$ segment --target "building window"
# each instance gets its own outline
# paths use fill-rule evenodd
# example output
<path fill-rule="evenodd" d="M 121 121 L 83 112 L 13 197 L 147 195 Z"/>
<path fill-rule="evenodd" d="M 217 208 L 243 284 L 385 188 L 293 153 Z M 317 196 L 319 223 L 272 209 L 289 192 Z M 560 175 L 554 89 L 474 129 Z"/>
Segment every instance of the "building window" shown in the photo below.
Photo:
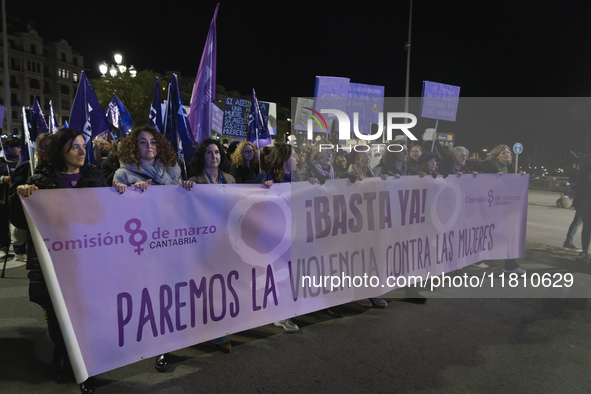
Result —
<path fill-rule="evenodd" d="M 63 94 L 69 94 L 69 90 L 68 86 L 64 85 L 60 85 L 60 92 Z"/>
<path fill-rule="evenodd" d="M 78 82 L 78 77 L 77 73 L 72 73 L 72 78 L 74 82 Z"/>
<path fill-rule="evenodd" d="M 61 58 L 62 62 L 66 62 L 66 55 L 65 53 L 61 53 Z"/>
<path fill-rule="evenodd" d="M 36 54 L 36 45 L 32 44 L 30 46 L 30 51 L 32 54 Z"/>
<path fill-rule="evenodd" d="M 76 66 L 78 66 L 78 59 L 77 57 L 73 57 L 73 64 Z"/>
<path fill-rule="evenodd" d="M 70 105 L 69 101 L 65 100 L 62 100 L 61 103 L 61 109 L 64 110 L 70 110 Z"/>
<path fill-rule="evenodd" d="M 30 79 L 30 83 L 29 87 L 32 89 L 40 89 L 40 84 L 39 80 L 35 79 Z"/>

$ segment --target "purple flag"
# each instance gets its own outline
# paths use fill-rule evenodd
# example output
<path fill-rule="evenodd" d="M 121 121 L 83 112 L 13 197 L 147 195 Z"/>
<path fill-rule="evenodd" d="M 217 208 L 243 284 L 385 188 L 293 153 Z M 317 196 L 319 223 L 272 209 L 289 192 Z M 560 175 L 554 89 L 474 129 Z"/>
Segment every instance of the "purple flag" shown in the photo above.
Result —
<path fill-rule="evenodd" d="M 253 91 L 253 95 L 251 107 L 251 113 L 249 117 L 248 131 L 247 136 L 247 141 L 253 142 L 258 149 L 271 143 L 271 139 L 265 119 L 261 112 L 259 104 L 256 95 L 254 88 Z"/>
<path fill-rule="evenodd" d="M 184 154 L 184 150 L 193 151 L 193 143 L 189 125 L 186 118 L 186 114 L 181 102 L 176 73 L 173 76 L 172 81 L 169 85 L 164 124 L 163 131 L 166 138 L 169 142 L 181 161 L 181 170 L 184 177 L 186 173 L 186 163 Z"/>
<path fill-rule="evenodd" d="M 157 76 L 156 78 L 153 99 L 150 110 L 149 117 L 149 125 L 154 127 L 161 133 L 165 132 L 164 131 L 162 112 L 161 98 L 160 93 L 159 80 Z"/>
<path fill-rule="evenodd" d="M 217 48 L 216 25 L 216 20 L 219 4 L 218 2 L 210 26 L 201 60 L 197 74 L 192 94 L 188 119 L 193 135 L 194 141 L 199 142 L 210 137 L 211 131 L 211 110 L 210 103 L 215 99 L 216 77 L 216 54 Z"/>
<path fill-rule="evenodd" d="M 129 131 L 134 128 L 134 123 L 129 113 L 123 104 L 118 97 L 114 94 L 109 104 L 107 111 L 106 116 L 110 123 L 121 131 L 121 137 L 125 137 Z"/>
<path fill-rule="evenodd" d="M 31 139 L 34 141 L 39 134 L 49 132 L 47 124 L 41 109 L 36 96 L 34 96 L 33 105 L 32 112 L 31 110 L 32 122 L 33 130 L 31 130 Z"/>
<path fill-rule="evenodd" d="M 106 131 L 112 132 L 112 129 L 108 122 L 103 110 L 91 86 L 85 73 L 82 71 L 80 80 L 70 115 L 69 127 L 83 133 L 87 146 L 87 153 L 88 161 L 94 163 L 95 161 L 94 155 L 89 154 L 93 151 L 92 146 L 92 140 L 100 134 Z"/>

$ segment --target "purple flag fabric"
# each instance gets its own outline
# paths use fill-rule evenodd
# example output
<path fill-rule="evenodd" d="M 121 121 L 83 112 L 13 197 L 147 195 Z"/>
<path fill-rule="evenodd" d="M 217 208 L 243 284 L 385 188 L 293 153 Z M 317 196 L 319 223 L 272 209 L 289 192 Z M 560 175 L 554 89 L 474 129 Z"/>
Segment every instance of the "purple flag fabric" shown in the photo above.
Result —
<path fill-rule="evenodd" d="M 169 107 L 171 111 L 171 119 L 172 131 L 178 135 L 178 137 L 183 144 L 188 145 L 192 145 L 193 141 L 190 130 L 190 127 L 187 121 L 187 116 L 185 112 L 181 101 L 177 77 L 174 73 L 171 84 L 170 83 Z"/>
<path fill-rule="evenodd" d="M 219 4 L 218 2 L 210 26 L 201 60 L 197 74 L 192 94 L 190 106 L 190 111 L 188 119 L 193 135 L 194 141 L 199 142 L 210 137 L 211 133 L 211 110 L 210 103 L 215 99 L 216 77 L 216 59 L 217 45 L 216 20 Z"/>
<path fill-rule="evenodd" d="M 253 95 L 251 107 L 251 113 L 249 117 L 248 131 L 247 136 L 247 141 L 253 142 L 258 149 L 271 143 L 271 137 L 264 117 L 261 112 L 254 88 L 253 90 Z"/>
<path fill-rule="evenodd" d="M 31 112 L 33 129 L 31 133 L 31 139 L 34 141 L 39 134 L 49 132 L 47 124 L 41 109 L 36 96 L 34 96 L 33 107 Z"/>
<path fill-rule="evenodd" d="M 161 100 L 160 91 L 159 80 L 156 76 L 153 98 L 150 110 L 149 117 L 149 125 L 154 127 L 161 133 L 165 132 L 164 131 L 162 112 Z"/>
<path fill-rule="evenodd" d="M 181 162 L 181 171 L 184 177 L 186 174 L 186 164 L 184 151 L 193 152 L 193 142 L 191 136 L 190 128 L 187 122 L 185 111 L 181 103 L 176 74 L 173 74 L 173 78 L 168 90 L 168 98 L 166 102 L 166 110 L 164 118 L 164 125 L 163 127 L 164 135 L 171 145 L 172 149 L 176 152 Z"/>
<path fill-rule="evenodd" d="M 70 118 L 69 127 L 83 133 L 87 146 L 87 155 L 88 161 L 94 163 L 95 161 L 94 155 L 90 154 L 93 151 L 92 146 L 92 140 L 98 135 L 106 131 L 112 132 L 112 129 L 96 96 L 91 86 L 85 73 L 82 71 L 80 80 L 72 108 Z"/>
<path fill-rule="evenodd" d="M 49 127 L 49 129 L 50 133 L 54 134 L 58 131 L 59 127 L 55 113 L 53 107 L 51 99 L 49 103 L 50 107 Z"/>
<path fill-rule="evenodd" d="M 114 94 L 109 104 L 107 111 L 106 116 L 110 123 L 121 131 L 121 137 L 125 137 L 130 130 L 134 128 L 134 123 L 129 113 L 123 104 L 118 97 Z"/>

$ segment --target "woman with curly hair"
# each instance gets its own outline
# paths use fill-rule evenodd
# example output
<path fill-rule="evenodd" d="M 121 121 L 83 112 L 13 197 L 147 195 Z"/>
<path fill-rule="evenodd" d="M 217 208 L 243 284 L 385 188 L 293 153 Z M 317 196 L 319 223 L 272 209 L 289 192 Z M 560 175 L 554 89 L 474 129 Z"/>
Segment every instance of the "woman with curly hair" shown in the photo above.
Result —
<path fill-rule="evenodd" d="M 146 125 L 134 128 L 120 143 L 119 150 L 120 168 L 114 173 L 113 184 L 120 193 L 124 193 L 126 186 L 133 186 L 143 191 L 147 190 L 149 184 L 160 185 L 180 184 L 182 180 L 181 175 L 181 170 L 178 164 L 178 158 L 165 137 L 154 128 Z"/>
<path fill-rule="evenodd" d="M 232 154 L 231 157 L 232 164 L 230 170 L 230 174 L 235 177 L 236 183 L 253 183 L 254 180 L 259 172 L 259 165 L 257 151 L 255 145 L 251 142 L 246 141 L 240 143 Z"/>

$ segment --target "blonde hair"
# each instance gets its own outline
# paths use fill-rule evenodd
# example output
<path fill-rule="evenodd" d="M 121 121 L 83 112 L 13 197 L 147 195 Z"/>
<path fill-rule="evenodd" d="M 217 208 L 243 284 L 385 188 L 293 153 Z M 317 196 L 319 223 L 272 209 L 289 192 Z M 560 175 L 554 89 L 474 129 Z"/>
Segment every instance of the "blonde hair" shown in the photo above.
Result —
<path fill-rule="evenodd" d="M 258 157 L 257 150 L 255 146 L 252 142 L 244 141 L 239 144 L 234 152 L 232 153 L 231 158 L 232 163 L 237 167 L 246 166 L 246 163 L 243 156 L 243 151 L 246 146 L 250 146 L 253 151 L 253 158 L 251 159 L 250 166 L 252 168 L 258 168 Z"/>
<path fill-rule="evenodd" d="M 510 151 L 511 153 L 511 150 L 508 145 L 500 144 L 491 150 L 485 161 L 489 161 L 493 163 L 495 166 L 499 167 L 499 162 L 498 157 L 501 152 L 506 149 Z M 512 163 L 512 157 L 511 154 L 508 163 Z"/>

